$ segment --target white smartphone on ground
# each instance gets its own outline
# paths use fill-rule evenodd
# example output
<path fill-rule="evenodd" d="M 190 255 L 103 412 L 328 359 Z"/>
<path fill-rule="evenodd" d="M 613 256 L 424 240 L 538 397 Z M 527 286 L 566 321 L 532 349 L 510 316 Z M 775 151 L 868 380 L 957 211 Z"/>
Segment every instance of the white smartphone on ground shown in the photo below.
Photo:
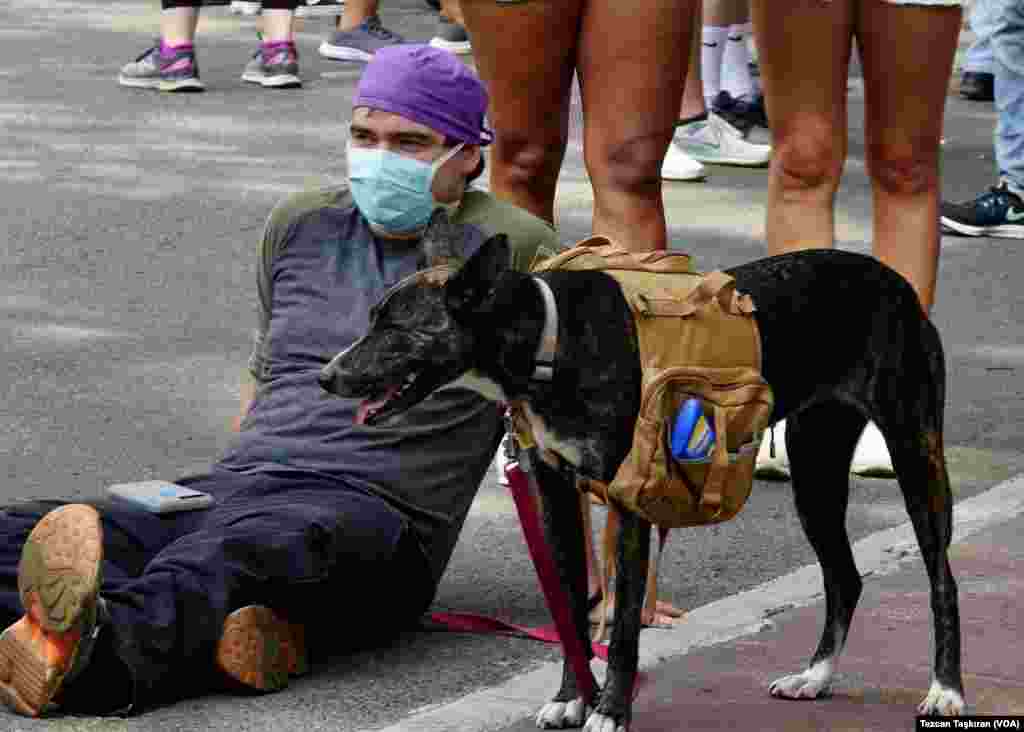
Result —
<path fill-rule="evenodd" d="M 162 514 L 206 508 L 213 504 L 213 497 L 209 494 L 163 480 L 148 480 L 136 482 L 113 484 L 106 489 L 109 496 L 128 502 L 151 513 Z"/>

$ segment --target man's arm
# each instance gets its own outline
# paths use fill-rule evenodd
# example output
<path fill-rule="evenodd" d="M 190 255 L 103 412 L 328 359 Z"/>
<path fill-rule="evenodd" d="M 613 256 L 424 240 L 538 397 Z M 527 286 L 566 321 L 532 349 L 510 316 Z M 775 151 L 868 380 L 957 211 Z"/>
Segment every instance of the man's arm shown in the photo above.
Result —
<path fill-rule="evenodd" d="M 232 420 L 231 427 L 232 431 L 236 432 L 240 431 L 242 421 L 244 420 L 255 397 L 257 386 L 255 379 L 247 368 L 243 375 L 240 390 L 240 410 L 238 415 Z"/>

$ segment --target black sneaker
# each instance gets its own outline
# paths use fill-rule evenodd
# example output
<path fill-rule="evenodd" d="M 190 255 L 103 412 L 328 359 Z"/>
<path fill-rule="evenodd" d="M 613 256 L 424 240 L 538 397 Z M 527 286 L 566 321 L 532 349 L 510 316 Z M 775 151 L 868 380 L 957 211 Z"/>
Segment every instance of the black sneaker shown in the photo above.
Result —
<path fill-rule="evenodd" d="M 969 100 L 976 101 L 994 101 L 994 75 L 990 73 L 965 71 L 961 78 L 959 91 L 960 95 Z"/>
<path fill-rule="evenodd" d="M 441 14 L 439 20 L 437 34 L 430 40 L 430 45 L 457 54 L 469 54 L 472 50 L 468 35 L 464 27 Z"/>
<path fill-rule="evenodd" d="M 1024 239 L 1024 201 L 1019 195 L 1009 190 L 1005 181 L 970 202 L 959 203 L 941 202 L 941 223 L 945 228 L 962 235 L 1020 239 Z"/>
<path fill-rule="evenodd" d="M 723 90 L 712 100 L 712 111 L 720 117 L 727 121 L 746 138 L 752 129 L 757 126 L 768 128 L 768 123 L 762 95 L 752 101 L 734 97 L 728 92 Z"/>

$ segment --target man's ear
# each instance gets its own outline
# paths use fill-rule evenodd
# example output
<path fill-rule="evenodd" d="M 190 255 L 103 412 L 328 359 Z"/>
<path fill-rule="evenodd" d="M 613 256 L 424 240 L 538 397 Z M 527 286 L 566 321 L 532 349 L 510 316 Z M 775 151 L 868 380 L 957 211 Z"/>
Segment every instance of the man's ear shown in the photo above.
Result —
<path fill-rule="evenodd" d="M 447 308 L 454 317 L 465 316 L 479 309 L 493 291 L 502 273 L 509 269 L 511 252 L 507 236 L 503 234 L 497 234 L 486 241 L 447 282 L 445 288 L 445 300 Z"/>
<path fill-rule="evenodd" d="M 421 239 L 421 246 L 427 267 L 446 265 L 459 266 L 462 261 L 458 248 L 464 238 L 461 225 L 452 222 L 443 208 L 439 207 L 434 209 Z"/>

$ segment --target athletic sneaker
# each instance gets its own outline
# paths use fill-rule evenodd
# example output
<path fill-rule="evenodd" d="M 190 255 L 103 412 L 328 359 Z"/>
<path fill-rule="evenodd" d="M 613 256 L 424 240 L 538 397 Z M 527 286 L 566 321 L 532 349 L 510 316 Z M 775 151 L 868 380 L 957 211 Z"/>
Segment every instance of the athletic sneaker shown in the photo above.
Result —
<path fill-rule="evenodd" d="M 668 180 L 687 181 L 695 181 L 704 179 L 706 175 L 706 168 L 699 162 L 682 150 L 673 139 L 668 146 L 661 170 L 661 177 Z"/>
<path fill-rule="evenodd" d="M 470 54 L 472 50 L 468 35 L 464 27 L 443 15 L 439 19 L 437 34 L 430 40 L 430 45 L 457 54 Z"/>
<path fill-rule="evenodd" d="M 755 477 L 782 480 L 787 480 L 791 477 L 785 441 L 786 420 L 781 420 L 774 425 L 763 436 L 755 463 Z"/>
<path fill-rule="evenodd" d="M 103 549 L 103 540 L 99 514 L 93 507 L 81 504 L 68 504 L 50 512 L 38 521 L 25 542 L 18 567 L 18 588 L 25 616 L 4 631 L 0 638 L 0 698 L 16 712 L 28 716 L 39 716 L 66 682 L 79 673 L 86 664 L 101 621 L 106 618 L 99 595 Z"/>
<path fill-rule="evenodd" d="M 296 7 L 295 14 L 297 18 L 323 17 L 339 16 L 344 8 L 344 0 L 304 0 Z M 260 0 L 233 0 L 230 4 L 230 12 L 237 15 L 250 16 L 260 15 L 262 8 L 262 4 Z"/>
<path fill-rule="evenodd" d="M 751 100 L 741 97 L 734 97 L 728 92 L 722 89 L 712 102 L 712 111 L 735 127 L 746 138 L 754 127 L 768 128 L 768 122 L 762 94 Z"/>
<path fill-rule="evenodd" d="M 156 89 L 167 92 L 192 91 L 201 91 L 205 88 L 199 78 L 199 69 L 196 62 L 194 50 L 175 49 L 171 55 L 166 57 L 161 54 L 161 44 L 159 39 L 155 45 L 144 52 L 134 61 L 122 67 L 118 80 L 120 85 L 128 87 Z"/>
<path fill-rule="evenodd" d="M 496 453 L 492 464 L 496 473 L 499 485 L 508 487 L 509 483 L 506 474 L 506 467 L 513 461 L 509 454 L 510 450 L 509 445 L 511 438 L 507 433 L 502 440 Z"/>
<path fill-rule="evenodd" d="M 352 31 L 335 31 L 328 40 L 323 41 L 319 48 L 319 54 L 328 59 L 355 61 L 368 61 L 378 49 L 406 42 L 403 37 L 385 28 L 377 15 L 373 15 Z"/>
<path fill-rule="evenodd" d="M 959 90 L 960 95 L 969 100 L 976 101 L 984 101 L 989 102 L 994 101 L 994 74 L 985 72 L 977 72 L 965 71 L 962 75 Z"/>
<path fill-rule="evenodd" d="M 895 473 L 887 444 L 881 432 L 873 422 L 869 422 L 865 428 L 858 442 L 851 465 L 850 472 L 857 475 L 868 477 L 894 477 Z"/>
<path fill-rule="evenodd" d="M 694 159 L 705 164 L 731 165 L 756 167 L 765 165 L 769 162 L 771 154 L 771 146 L 752 143 L 746 140 L 741 132 L 715 113 L 711 111 L 705 115 L 680 124 L 676 129 L 673 144 Z"/>
<path fill-rule="evenodd" d="M 238 683 L 253 690 L 267 692 L 280 690 L 287 685 L 290 676 L 305 674 L 308 670 L 303 626 L 286 622 L 270 609 L 260 605 L 251 605 L 236 610 L 226 618 L 216 650 L 215 661 L 217 668 Z"/>
<path fill-rule="evenodd" d="M 289 88 L 300 87 L 302 83 L 298 75 L 298 56 L 294 43 L 287 43 L 283 42 L 275 44 L 263 44 L 257 49 L 252 58 L 245 68 L 241 77 L 243 81 L 259 84 L 266 88 Z"/>
<path fill-rule="evenodd" d="M 1002 181 L 999 185 L 994 187 L 974 200 L 961 203 L 942 202 L 940 208 L 942 226 L 954 232 L 968 236 L 983 236 L 1005 238 L 1024 239 L 1024 200 L 1016 193 L 1010 190 L 1006 182 Z"/>

